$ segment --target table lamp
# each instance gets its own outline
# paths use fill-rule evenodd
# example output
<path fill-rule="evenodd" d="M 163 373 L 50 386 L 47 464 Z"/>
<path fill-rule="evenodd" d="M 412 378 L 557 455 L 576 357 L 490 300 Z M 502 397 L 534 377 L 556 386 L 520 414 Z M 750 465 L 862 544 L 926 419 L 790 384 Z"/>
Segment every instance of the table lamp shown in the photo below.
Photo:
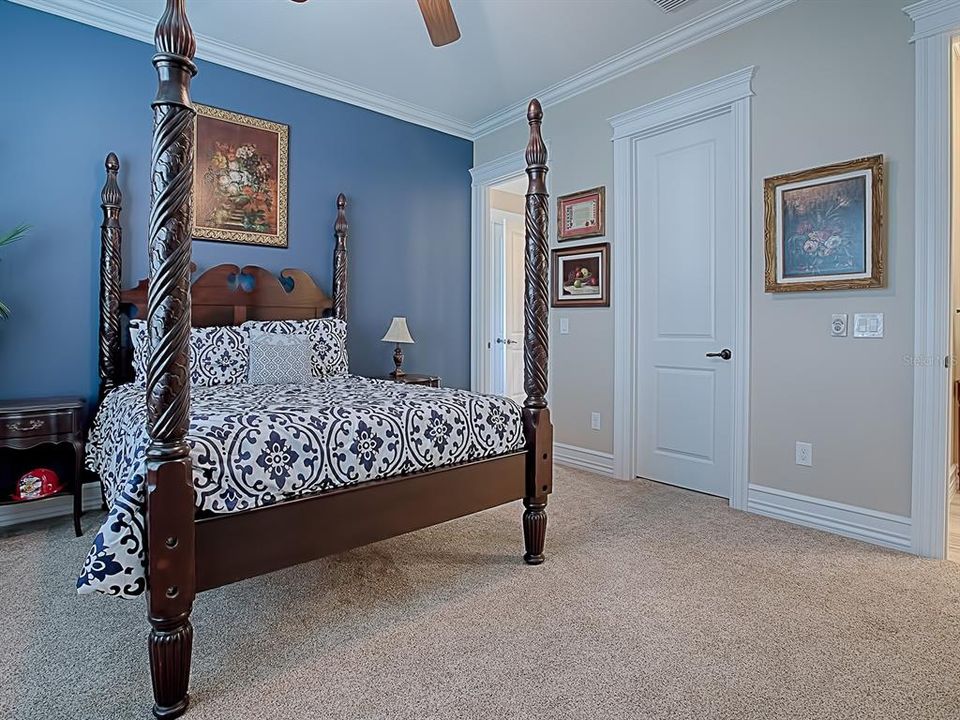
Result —
<path fill-rule="evenodd" d="M 406 375 L 402 369 L 403 355 L 401 344 L 412 344 L 415 342 L 411 336 L 407 325 L 405 317 L 394 317 L 382 341 L 395 343 L 396 346 L 393 357 L 395 365 L 395 370 L 389 374 L 394 378 Z"/>

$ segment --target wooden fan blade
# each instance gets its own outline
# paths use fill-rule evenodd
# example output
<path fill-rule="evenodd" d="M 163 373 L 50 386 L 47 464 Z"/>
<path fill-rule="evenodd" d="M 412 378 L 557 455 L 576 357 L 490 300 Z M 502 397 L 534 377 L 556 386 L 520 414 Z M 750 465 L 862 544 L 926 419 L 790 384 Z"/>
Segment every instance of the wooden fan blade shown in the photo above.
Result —
<path fill-rule="evenodd" d="M 449 0 L 418 0 L 419 6 L 425 22 L 432 44 L 437 47 L 452 43 L 459 39 L 461 35 Z"/>

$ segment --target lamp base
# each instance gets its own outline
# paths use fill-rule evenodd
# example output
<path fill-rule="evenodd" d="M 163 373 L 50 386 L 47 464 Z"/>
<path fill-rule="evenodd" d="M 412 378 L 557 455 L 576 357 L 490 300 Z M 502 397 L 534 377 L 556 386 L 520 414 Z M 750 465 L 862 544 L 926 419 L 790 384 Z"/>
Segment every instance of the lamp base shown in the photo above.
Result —
<path fill-rule="evenodd" d="M 390 373 L 390 377 L 397 378 L 406 375 L 402 368 L 403 358 L 403 350 L 398 342 L 393 355 L 393 359 L 395 364 L 395 370 Z"/>

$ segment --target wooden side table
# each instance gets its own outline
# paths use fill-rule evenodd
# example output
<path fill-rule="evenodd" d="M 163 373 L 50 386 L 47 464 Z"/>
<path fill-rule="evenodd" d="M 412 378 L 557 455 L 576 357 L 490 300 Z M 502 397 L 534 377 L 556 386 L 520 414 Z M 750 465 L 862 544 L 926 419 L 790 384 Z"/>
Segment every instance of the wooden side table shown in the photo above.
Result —
<path fill-rule="evenodd" d="M 0 463 L 3 469 L 0 475 L 0 505 L 20 504 L 45 500 L 51 497 L 17 501 L 11 499 L 18 480 L 25 472 L 46 465 L 56 471 L 65 488 L 59 495 L 69 492 L 73 494 L 73 516 L 76 535 L 81 537 L 83 459 L 84 453 L 83 432 L 86 403 L 83 398 L 58 397 L 32 400 L 0 402 L 0 452 L 10 460 Z M 58 456 L 57 449 L 67 445 L 72 451 L 68 457 Z"/>
<path fill-rule="evenodd" d="M 385 376 L 380 379 L 407 384 L 420 385 L 441 388 L 441 378 L 437 376 L 411 373 L 407 373 L 396 377 L 389 375 Z"/>

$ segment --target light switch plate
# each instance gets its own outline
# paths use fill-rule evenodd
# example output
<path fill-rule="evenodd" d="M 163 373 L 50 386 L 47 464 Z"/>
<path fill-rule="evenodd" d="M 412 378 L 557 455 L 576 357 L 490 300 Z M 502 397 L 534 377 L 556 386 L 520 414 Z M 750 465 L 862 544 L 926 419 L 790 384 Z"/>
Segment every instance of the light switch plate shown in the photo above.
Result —
<path fill-rule="evenodd" d="M 840 313 L 838 314 L 833 314 L 831 321 L 831 335 L 834 337 L 845 337 L 847 334 L 847 313 Z"/>
<path fill-rule="evenodd" d="M 559 330 L 561 335 L 565 335 L 569 333 L 569 318 L 565 317 L 559 317 Z"/>
<path fill-rule="evenodd" d="M 853 336 L 856 338 L 882 338 L 884 335 L 884 317 L 883 313 L 855 313 L 854 320 Z"/>
<path fill-rule="evenodd" d="M 600 430 L 600 425 L 601 417 L 599 412 L 591 412 L 591 426 L 592 430 Z"/>

